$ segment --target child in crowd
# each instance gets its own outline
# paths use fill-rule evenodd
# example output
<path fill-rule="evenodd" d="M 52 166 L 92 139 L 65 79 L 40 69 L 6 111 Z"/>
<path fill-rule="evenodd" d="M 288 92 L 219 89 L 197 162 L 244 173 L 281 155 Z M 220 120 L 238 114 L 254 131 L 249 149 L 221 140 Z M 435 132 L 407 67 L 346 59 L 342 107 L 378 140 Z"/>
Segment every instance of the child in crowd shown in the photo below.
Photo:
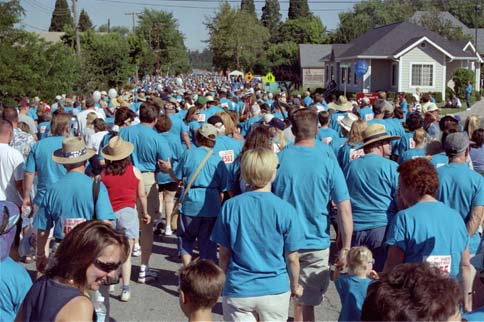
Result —
<path fill-rule="evenodd" d="M 211 261 L 205 260 L 199 260 L 182 268 L 180 272 L 179 283 L 179 296 L 180 306 L 183 312 L 190 322 L 203 321 L 212 321 L 212 316 L 211 312 L 213 307 L 217 302 L 221 294 L 225 281 L 225 275 L 221 269 Z"/>
<path fill-rule="evenodd" d="M 371 252 L 366 246 L 358 246 L 350 249 L 347 255 L 348 274 L 344 274 L 338 277 L 335 284 L 341 300 L 342 307 L 338 321 L 360 321 L 361 311 L 363 303 L 365 299 L 368 287 L 372 281 L 372 279 L 378 279 L 378 275 L 373 269 L 374 258 Z"/>

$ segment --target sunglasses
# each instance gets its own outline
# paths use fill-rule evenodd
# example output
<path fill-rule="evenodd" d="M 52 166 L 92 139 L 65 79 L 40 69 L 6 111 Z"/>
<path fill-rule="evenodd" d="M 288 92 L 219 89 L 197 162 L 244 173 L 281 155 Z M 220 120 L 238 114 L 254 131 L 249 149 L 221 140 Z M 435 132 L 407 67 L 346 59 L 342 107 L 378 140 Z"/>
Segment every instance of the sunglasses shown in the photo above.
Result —
<path fill-rule="evenodd" d="M 105 272 L 106 273 L 110 273 L 110 272 L 118 270 L 121 265 L 121 263 L 106 263 L 102 262 L 97 259 L 93 262 L 94 266 L 100 270 Z"/>

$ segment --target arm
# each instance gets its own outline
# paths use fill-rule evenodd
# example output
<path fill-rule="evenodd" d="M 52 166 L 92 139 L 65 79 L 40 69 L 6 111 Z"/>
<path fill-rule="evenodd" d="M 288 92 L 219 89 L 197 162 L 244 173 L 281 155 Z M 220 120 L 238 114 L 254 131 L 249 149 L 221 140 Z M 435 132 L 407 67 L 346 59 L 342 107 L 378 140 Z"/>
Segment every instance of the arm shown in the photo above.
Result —
<path fill-rule="evenodd" d="M 341 237 L 342 247 L 339 254 L 338 262 L 337 266 L 341 269 L 346 265 L 346 253 L 351 247 L 351 240 L 353 232 L 353 227 L 352 212 L 350 200 L 346 200 L 336 204 L 337 210 L 338 211 L 337 218 L 338 223 L 339 233 Z"/>
<path fill-rule="evenodd" d="M 299 285 L 299 273 L 300 271 L 299 256 L 297 251 L 293 251 L 295 252 L 290 252 L 287 254 L 287 258 L 291 275 L 291 282 L 290 280 L 291 288 L 291 296 L 299 297 L 302 296 L 303 290 L 302 286 Z"/>
<path fill-rule="evenodd" d="M 151 217 L 148 213 L 147 206 L 147 198 L 144 186 L 144 182 L 141 173 L 137 168 L 133 167 L 135 175 L 139 180 L 137 191 L 137 197 L 141 205 L 141 209 L 143 216 L 143 222 L 147 224 L 151 223 Z"/>
<path fill-rule="evenodd" d="M 471 270 L 472 270 L 470 259 L 469 249 L 468 246 L 461 256 L 461 262 L 460 266 L 462 277 L 462 287 L 461 287 L 463 294 L 464 304 L 464 312 L 468 312 L 472 311 L 472 294 L 473 296 L 472 287 L 473 282 Z"/>
<path fill-rule="evenodd" d="M 470 216 L 466 226 L 469 236 L 471 237 L 474 235 L 481 224 L 484 216 L 484 206 L 476 206 L 472 207 Z"/>
<path fill-rule="evenodd" d="M 166 161 L 162 160 L 158 160 L 158 165 L 160 169 L 163 173 L 168 173 L 173 181 L 179 181 L 179 180 L 174 173 L 172 167 L 171 162 L 170 160 Z"/>
<path fill-rule="evenodd" d="M 65 304 L 58 313 L 56 317 L 55 321 L 61 321 L 66 322 L 73 321 L 92 321 L 94 310 L 93 305 L 89 299 L 85 296 L 79 296 L 74 298 Z"/>
<path fill-rule="evenodd" d="M 404 253 L 402 249 L 397 246 L 389 246 L 388 248 L 387 257 L 384 268 L 384 273 L 390 272 L 395 266 L 404 262 Z"/>
<path fill-rule="evenodd" d="M 33 184 L 34 178 L 34 173 L 29 172 L 25 171 L 24 173 L 23 190 L 23 196 L 22 211 L 28 206 L 32 207 L 32 202 L 30 196 L 30 192 Z"/>
<path fill-rule="evenodd" d="M 182 139 L 184 142 L 188 150 L 189 148 L 190 150 L 191 145 L 189 136 L 188 132 L 184 132 L 183 134 L 182 132 Z"/>
<path fill-rule="evenodd" d="M 49 230 L 44 230 L 38 229 L 37 233 L 36 254 L 37 259 L 36 260 L 36 267 L 39 273 L 44 273 L 46 265 L 47 265 L 47 259 L 45 251 L 45 246 L 48 240 L 49 236 Z"/>
<path fill-rule="evenodd" d="M 226 272 L 229 264 L 230 262 L 231 254 L 232 254 L 231 250 L 223 246 L 219 245 L 219 255 L 220 259 L 219 261 L 220 265 L 219 265 L 224 272 Z"/>

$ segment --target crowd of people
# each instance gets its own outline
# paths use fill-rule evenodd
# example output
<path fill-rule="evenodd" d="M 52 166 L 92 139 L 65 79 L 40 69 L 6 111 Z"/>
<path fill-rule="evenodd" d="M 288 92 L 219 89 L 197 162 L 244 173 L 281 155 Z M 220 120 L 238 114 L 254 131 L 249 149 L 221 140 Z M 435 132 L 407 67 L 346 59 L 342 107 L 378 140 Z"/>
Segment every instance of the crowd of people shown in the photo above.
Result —
<path fill-rule="evenodd" d="M 103 319 L 97 299 L 114 283 L 121 283 L 120 301 L 129 302 L 131 294 L 131 256 L 141 256 L 138 284 L 157 279 L 157 273 L 149 267 L 155 234 L 176 235 L 180 259 L 179 286 L 180 307 L 190 321 L 210 321 L 211 309 L 222 295 L 223 321 L 287 321 L 291 297 L 294 304 L 294 321 L 316 321 L 315 306 L 321 304 L 332 279 L 341 299 L 340 321 L 425 321 L 460 320 L 461 313 L 470 320 L 483 318 L 480 299 L 484 294 L 480 277 L 483 271 L 482 224 L 484 213 L 484 132 L 476 115 L 463 120 L 453 115 L 442 116 L 431 94 L 416 92 L 408 103 L 404 92 L 391 99 L 382 91 L 374 102 L 365 97 L 359 101 L 340 95 L 305 92 L 303 96 L 265 92 L 260 84 L 240 84 L 220 76 L 192 75 L 181 78 L 148 77 L 132 89 L 95 92 L 86 95 L 58 95 L 53 102 L 40 97 L 18 97 L 16 106 L 1 106 L 0 131 L 0 242 L 0 317 L 2 321 L 90 321 Z M 38 277 L 33 282 L 21 264 L 35 261 Z M 336 241 L 332 249 L 332 230 Z"/>

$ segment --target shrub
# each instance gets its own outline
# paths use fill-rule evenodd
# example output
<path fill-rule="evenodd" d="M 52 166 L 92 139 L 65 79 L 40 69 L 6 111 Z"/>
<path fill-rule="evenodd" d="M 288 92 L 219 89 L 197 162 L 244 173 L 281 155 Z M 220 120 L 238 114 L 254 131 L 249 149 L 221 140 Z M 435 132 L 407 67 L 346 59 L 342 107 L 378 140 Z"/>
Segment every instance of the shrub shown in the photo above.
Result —
<path fill-rule="evenodd" d="M 474 84 L 475 77 L 475 73 L 473 71 L 466 69 L 462 68 L 458 68 L 455 72 L 452 78 L 455 84 L 454 88 L 456 93 L 458 97 L 463 98 L 465 97 L 465 94 L 466 82 L 469 81 L 473 84 Z"/>

